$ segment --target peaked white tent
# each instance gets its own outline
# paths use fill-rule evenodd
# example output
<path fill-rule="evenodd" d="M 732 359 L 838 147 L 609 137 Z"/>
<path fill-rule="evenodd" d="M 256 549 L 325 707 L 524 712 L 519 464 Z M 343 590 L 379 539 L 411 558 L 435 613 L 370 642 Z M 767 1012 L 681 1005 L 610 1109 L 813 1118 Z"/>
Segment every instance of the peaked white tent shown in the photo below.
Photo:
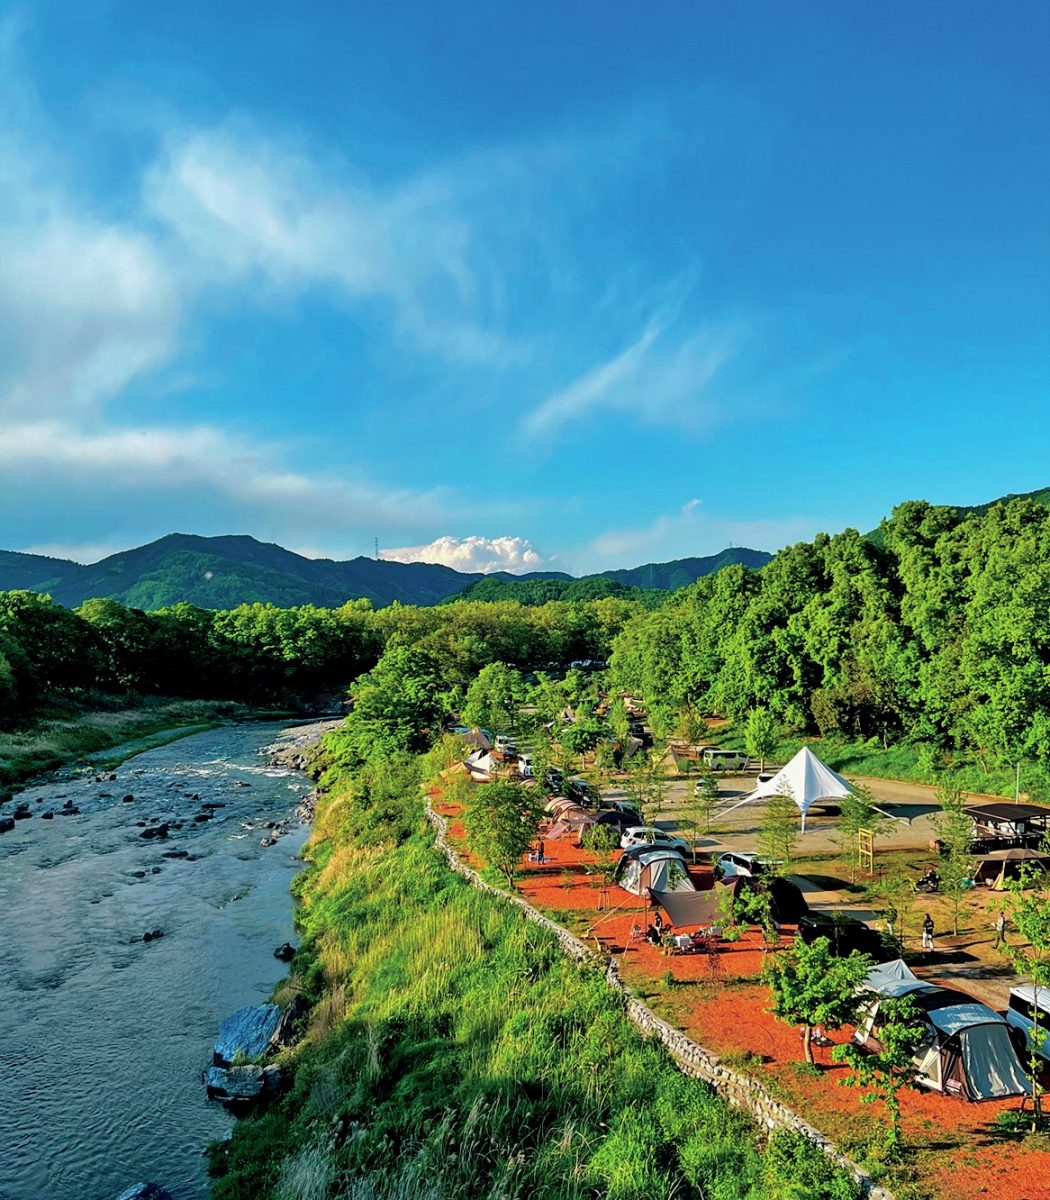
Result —
<path fill-rule="evenodd" d="M 799 807 L 802 818 L 802 831 L 805 832 L 806 816 L 810 807 L 822 801 L 845 798 L 852 790 L 851 785 L 841 776 L 822 762 L 807 746 L 803 748 L 775 775 L 726 811 L 756 799 L 765 798 L 779 794 L 790 796 Z"/>

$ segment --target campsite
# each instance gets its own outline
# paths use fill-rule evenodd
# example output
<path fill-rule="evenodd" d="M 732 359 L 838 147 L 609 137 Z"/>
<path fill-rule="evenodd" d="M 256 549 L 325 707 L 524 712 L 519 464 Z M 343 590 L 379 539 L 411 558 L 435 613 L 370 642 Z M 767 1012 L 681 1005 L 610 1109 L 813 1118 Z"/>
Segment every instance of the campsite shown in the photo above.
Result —
<path fill-rule="evenodd" d="M 943 893 L 924 894 L 915 887 L 938 863 L 938 805 L 933 787 L 865 779 L 879 814 L 870 872 L 857 871 L 855 839 L 843 839 L 840 806 L 855 784 L 823 764 L 814 743 L 756 783 L 757 769 L 717 777 L 718 801 L 709 827 L 695 838 L 696 854 L 688 857 L 658 846 L 615 850 L 612 882 L 586 841 L 603 804 L 630 805 L 633 790 L 624 772 L 609 772 L 592 807 L 552 798 L 537 827 L 543 859 L 531 852 L 522 863 L 515 890 L 532 905 L 615 961 L 622 978 L 658 1015 L 735 1069 L 754 1079 L 850 1154 L 871 1152 L 874 1111 L 860 1089 L 842 1086 L 849 1070 L 834 1058 L 835 1047 L 849 1041 L 869 1051 L 879 1048 L 880 1004 L 907 995 L 920 1008 L 924 1037 L 913 1058 L 913 1084 L 899 1096 L 907 1163 L 893 1169 L 894 1194 L 970 1200 L 992 1195 L 1003 1200 L 1028 1200 L 1049 1194 L 1050 1144 L 1044 1137 L 1008 1140 L 1002 1132 L 1031 1100 L 1020 1040 L 1003 1015 L 1019 977 L 993 945 L 1007 879 L 1013 869 L 1041 867 L 1046 859 L 1023 844 L 1046 810 L 1023 804 L 999 816 L 998 838 L 989 849 L 987 800 L 973 797 L 973 867 L 959 937 L 952 933 L 952 909 Z M 838 928 L 846 945 L 881 948 L 867 977 L 856 1023 L 814 1036 L 814 1066 L 804 1063 L 799 1030 L 773 1017 L 765 971 L 794 941 L 802 919 L 807 942 Z M 747 862 L 760 849 L 770 798 L 792 798 L 799 829 L 790 864 L 771 862 L 764 868 L 776 882 L 772 926 L 727 928 L 733 892 L 754 882 L 744 874 L 717 880 L 714 866 L 721 855 Z M 658 810 L 646 807 L 645 819 L 679 836 L 695 835 L 695 772 L 665 765 L 691 761 L 679 748 L 665 763 Z M 470 795 L 451 789 L 433 796 L 434 809 L 449 821 L 450 840 L 464 860 L 482 868 L 462 820 Z M 895 951 L 886 937 L 886 905 L 877 908 L 879 889 L 902 877 L 911 881 L 910 893 L 894 892 Z M 936 930 L 933 951 L 920 948 L 921 922 L 929 912 Z"/>

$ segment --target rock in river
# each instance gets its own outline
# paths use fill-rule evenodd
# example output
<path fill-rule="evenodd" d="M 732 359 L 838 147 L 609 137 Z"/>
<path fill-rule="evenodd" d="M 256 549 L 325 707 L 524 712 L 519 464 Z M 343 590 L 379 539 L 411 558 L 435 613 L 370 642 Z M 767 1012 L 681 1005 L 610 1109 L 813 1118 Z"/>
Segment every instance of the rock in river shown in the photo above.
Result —
<path fill-rule="evenodd" d="M 283 962 L 288 962 L 292 960 L 296 952 L 294 947 L 289 943 L 286 942 L 274 950 L 274 957 Z"/>
<path fill-rule="evenodd" d="M 275 1066 L 260 1067 L 255 1064 L 228 1068 L 213 1066 L 208 1069 L 206 1075 L 207 1097 L 225 1102 L 240 1102 L 253 1101 L 266 1094 L 274 1094 L 279 1091 L 281 1082 L 280 1069 Z"/>
<path fill-rule="evenodd" d="M 4 816 L 6 817 L 0 817 L 0 833 L 7 832 L 15 828 L 15 823 L 13 818 Z"/>
<path fill-rule="evenodd" d="M 258 1059 L 267 1053 L 279 1040 L 282 1024 L 282 1010 L 275 1004 L 242 1007 L 222 1022 L 213 1050 L 213 1060 L 216 1066 L 222 1067 L 229 1066 L 238 1054 L 250 1059 Z"/>
<path fill-rule="evenodd" d="M 171 1194 L 156 1184 L 149 1181 L 132 1185 L 118 1196 L 116 1200 L 172 1200 Z"/>

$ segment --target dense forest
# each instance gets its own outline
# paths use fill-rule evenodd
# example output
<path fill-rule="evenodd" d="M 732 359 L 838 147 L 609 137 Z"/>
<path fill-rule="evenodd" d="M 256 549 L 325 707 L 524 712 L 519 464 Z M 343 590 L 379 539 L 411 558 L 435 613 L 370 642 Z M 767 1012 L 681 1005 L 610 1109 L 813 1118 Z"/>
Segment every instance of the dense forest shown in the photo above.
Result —
<path fill-rule="evenodd" d="M 91 600 L 72 611 L 30 592 L 0 593 L 0 711 L 9 722 L 31 711 L 41 695 L 95 690 L 270 702 L 348 687 L 355 678 L 374 669 L 387 673 L 394 692 L 416 681 L 418 693 L 442 693 L 444 711 L 452 711 L 482 667 L 498 661 L 541 671 L 577 658 L 612 658 L 611 684 L 642 695 L 657 733 L 688 727 L 711 713 L 739 719 L 755 708 L 769 709 L 785 731 L 918 741 L 1001 762 L 1050 760 L 1050 512 L 1020 497 L 980 512 L 905 503 L 869 538 L 850 530 L 783 549 L 759 572 L 731 565 L 674 594 L 656 609 L 629 595 L 536 602 L 464 600 L 436 607 L 389 606 L 375 611 L 366 599 L 334 608 L 246 605 L 219 613 L 182 603 L 150 614 L 106 600 Z"/>
<path fill-rule="evenodd" d="M 1016 499 L 977 513 L 912 501 L 899 506 L 871 539 L 849 530 L 782 549 L 760 573 L 730 567 L 682 591 L 656 612 L 640 615 L 618 636 L 612 656 L 617 682 L 642 694 L 668 728 L 693 712 L 739 718 L 758 706 L 770 709 L 788 729 L 881 738 L 885 744 L 905 738 L 947 748 L 966 749 L 998 761 L 1050 760 L 1050 512 L 1028 499 Z"/>

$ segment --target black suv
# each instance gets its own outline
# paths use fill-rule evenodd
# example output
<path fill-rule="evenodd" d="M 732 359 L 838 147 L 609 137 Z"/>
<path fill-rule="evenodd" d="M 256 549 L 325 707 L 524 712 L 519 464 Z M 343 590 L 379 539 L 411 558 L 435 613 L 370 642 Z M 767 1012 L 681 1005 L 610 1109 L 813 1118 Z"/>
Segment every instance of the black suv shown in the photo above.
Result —
<path fill-rule="evenodd" d="M 829 938 L 831 952 L 837 956 L 847 956 L 854 950 L 871 955 L 876 962 L 883 961 L 887 956 L 887 949 L 880 934 L 859 919 L 842 915 L 819 912 L 810 912 L 800 918 L 797 935 L 809 945 L 820 937 Z"/>

